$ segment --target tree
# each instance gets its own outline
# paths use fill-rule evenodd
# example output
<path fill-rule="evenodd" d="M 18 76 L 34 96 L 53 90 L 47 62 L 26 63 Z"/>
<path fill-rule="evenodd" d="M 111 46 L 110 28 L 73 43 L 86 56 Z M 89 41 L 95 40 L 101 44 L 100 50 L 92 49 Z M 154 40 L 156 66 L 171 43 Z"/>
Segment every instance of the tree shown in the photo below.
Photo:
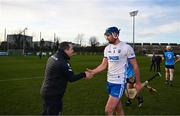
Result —
<path fill-rule="evenodd" d="M 22 46 L 23 42 L 21 40 L 21 34 L 16 34 L 18 35 L 14 35 L 15 44 L 13 49 L 22 49 L 23 45 Z"/>
<path fill-rule="evenodd" d="M 59 46 L 59 41 L 58 38 L 55 44 L 55 51 L 57 51 Z"/>
<path fill-rule="evenodd" d="M 99 45 L 98 39 L 94 36 L 92 36 L 91 38 L 90 36 L 89 43 L 91 46 L 92 47 L 100 46 Z"/>
<path fill-rule="evenodd" d="M 2 43 L 1 41 L 0 50 L 6 51 L 7 49 L 7 41 L 3 41 Z"/>
<path fill-rule="evenodd" d="M 83 42 L 84 37 L 83 39 L 84 34 L 81 33 L 80 35 L 79 33 L 75 39 L 78 45 L 79 44 L 81 47 Z"/>
<path fill-rule="evenodd" d="M 99 44 L 98 39 L 94 36 L 92 36 L 91 38 L 90 36 L 89 43 L 91 46 L 91 50 L 92 52 L 96 52 L 96 50 L 97 52 L 96 47 L 100 45 Z"/>

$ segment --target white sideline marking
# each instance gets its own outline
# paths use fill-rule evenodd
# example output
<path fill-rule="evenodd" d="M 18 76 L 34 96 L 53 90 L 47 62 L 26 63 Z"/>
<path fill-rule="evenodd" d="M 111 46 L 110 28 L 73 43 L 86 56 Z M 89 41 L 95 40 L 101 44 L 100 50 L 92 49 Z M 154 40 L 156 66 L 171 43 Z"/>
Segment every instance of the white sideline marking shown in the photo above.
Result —
<path fill-rule="evenodd" d="M 44 78 L 39 76 L 38 77 L 26 78 L 18 78 L 12 79 L 8 79 L 4 80 L 6 79 L 0 80 L 0 82 L 9 81 L 15 81 L 22 80 L 35 79 Z"/>

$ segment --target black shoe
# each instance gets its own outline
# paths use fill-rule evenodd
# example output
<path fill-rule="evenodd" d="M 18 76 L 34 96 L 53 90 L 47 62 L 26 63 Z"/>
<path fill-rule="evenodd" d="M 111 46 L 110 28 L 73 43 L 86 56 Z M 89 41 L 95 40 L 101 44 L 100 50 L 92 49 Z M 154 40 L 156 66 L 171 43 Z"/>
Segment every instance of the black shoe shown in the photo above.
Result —
<path fill-rule="evenodd" d="M 142 107 L 143 103 L 143 97 L 139 97 L 141 96 L 137 97 L 137 100 L 138 104 L 137 104 L 139 108 Z"/>
<path fill-rule="evenodd" d="M 130 106 L 131 104 L 131 102 L 132 101 L 128 100 L 125 102 L 125 106 Z"/>
<path fill-rule="evenodd" d="M 165 84 L 168 85 L 169 83 L 168 79 L 167 81 L 166 79 Z"/>
<path fill-rule="evenodd" d="M 173 82 L 171 81 L 170 80 L 169 84 L 172 88 L 173 85 Z"/>

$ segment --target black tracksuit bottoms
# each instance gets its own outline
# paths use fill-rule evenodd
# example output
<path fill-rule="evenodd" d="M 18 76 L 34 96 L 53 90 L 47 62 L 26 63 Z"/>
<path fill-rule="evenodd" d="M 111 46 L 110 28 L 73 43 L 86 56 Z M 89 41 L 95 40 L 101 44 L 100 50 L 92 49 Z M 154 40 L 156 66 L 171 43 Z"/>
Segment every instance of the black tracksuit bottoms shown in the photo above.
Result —
<path fill-rule="evenodd" d="M 43 98 L 43 108 L 42 115 L 61 115 L 63 103 L 62 100 L 62 96 L 45 96 L 41 97 Z"/>

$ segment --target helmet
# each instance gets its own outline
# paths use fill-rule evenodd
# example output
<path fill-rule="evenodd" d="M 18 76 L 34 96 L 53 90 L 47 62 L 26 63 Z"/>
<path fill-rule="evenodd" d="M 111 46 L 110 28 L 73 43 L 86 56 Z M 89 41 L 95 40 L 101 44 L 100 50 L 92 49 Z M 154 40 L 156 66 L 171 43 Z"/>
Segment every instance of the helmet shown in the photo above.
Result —
<path fill-rule="evenodd" d="M 171 46 L 166 46 L 166 50 L 171 50 Z"/>
<path fill-rule="evenodd" d="M 116 27 L 110 27 L 108 28 L 107 28 L 104 34 L 105 35 L 106 35 L 110 34 L 115 33 L 119 35 L 119 31 L 121 31 Z"/>

